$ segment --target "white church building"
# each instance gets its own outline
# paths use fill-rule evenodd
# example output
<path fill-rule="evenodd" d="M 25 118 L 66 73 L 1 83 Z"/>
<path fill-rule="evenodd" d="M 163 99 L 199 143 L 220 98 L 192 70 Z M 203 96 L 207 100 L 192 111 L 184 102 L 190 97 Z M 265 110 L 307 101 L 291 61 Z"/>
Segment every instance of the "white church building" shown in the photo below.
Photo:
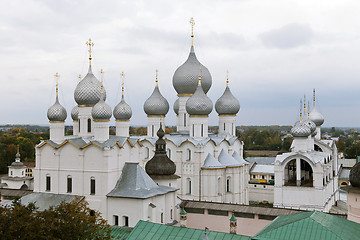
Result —
<path fill-rule="evenodd" d="M 71 111 L 73 122 L 73 136 L 65 136 L 65 120 L 68 114 L 58 99 L 58 83 L 56 87 L 56 101 L 48 110 L 47 114 L 50 124 L 50 139 L 41 142 L 36 148 L 36 167 L 34 171 L 34 193 L 42 193 L 85 196 L 90 208 L 100 211 L 110 224 L 134 226 L 138 220 L 148 220 L 158 223 L 171 223 L 178 219 L 178 199 L 191 199 L 244 204 L 248 204 L 247 182 L 249 181 L 248 164 L 243 158 L 243 144 L 236 136 L 236 115 L 240 108 L 239 102 L 231 93 L 228 80 L 224 93 L 215 103 L 215 108 L 219 116 L 219 134 L 208 133 L 208 115 L 213 111 L 213 101 L 206 95 L 212 84 L 212 78 L 208 69 L 199 62 L 195 54 L 192 35 L 192 42 L 189 57 L 175 72 L 173 78 L 173 85 L 178 94 L 178 98 L 174 104 L 174 110 L 177 117 L 177 132 L 162 136 L 159 131 L 166 126 L 165 122 L 170 103 L 160 93 L 157 76 L 154 91 L 144 104 L 144 110 L 148 118 L 147 136 L 129 136 L 129 128 L 132 111 L 130 106 L 125 102 L 123 86 L 121 101 L 112 109 L 106 102 L 106 92 L 101 81 L 96 78 L 92 72 L 92 50 L 93 44 L 89 38 L 89 69 L 87 74 L 78 84 L 74 92 L 74 97 L 77 104 Z M 162 155 L 165 151 L 175 166 L 173 174 L 153 174 L 147 164 L 158 154 Z M 109 135 L 109 121 L 113 115 L 116 121 L 116 135 Z M 166 143 L 157 145 L 160 140 Z"/>

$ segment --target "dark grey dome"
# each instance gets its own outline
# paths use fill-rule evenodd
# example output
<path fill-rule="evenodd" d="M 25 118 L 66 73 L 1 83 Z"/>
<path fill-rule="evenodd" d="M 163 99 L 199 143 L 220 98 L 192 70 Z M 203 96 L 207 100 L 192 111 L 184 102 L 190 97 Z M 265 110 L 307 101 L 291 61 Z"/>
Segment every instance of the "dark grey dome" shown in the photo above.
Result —
<path fill-rule="evenodd" d="M 228 86 L 227 86 L 222 96 L 216 101 L 215 106 L 216 111 L 219 115 L 228 114 L 236 114 L 239 112 L 240 108 L 240 104 L 238 100 L 232 94 Z"/>
<path fill-rule="evenodd" d="M 113 114 L 116 120 L 128 120 L 131 118 L 132 114 L 132 110 L 130 106 L 125 102 L 124 97 L 123 95 L 122 98 L 120 102 L 116 105 L 114 109 Z"/>
<path fill-rule="evenodd" d="M 179 113 L 179 97 L 175 102 L 173 106 L 173 109 L 177 116 Z"/>
<path fill-rule="evenodd" d="M 101 100 L 97 103 L 95 105 L 92 109 L 92 116 L 94 120 L 108 120 L 111 118 L 112 114 L 112 112 L 110 106 L 104 101 L 104 97 L 103 96 L 99 99 Z"/>
<path fill-rule="evenodd" d="M 167 100 L 163 97 L 159 90 L 158 86 L 155 86 L 155 88 L 153 92 L 150 97 L 146 100 L 143 107 L 146 114 L 149 115 L 165 115 L 168 113 L 169 109 L 169 104 Z"/>
<path fill-rule="evenodd" d="M 310 120 L 312 120 L 316 125 L 317 126 L 321 126 L 324 122 L 324 118 L 321 113 L 319 113 L 314 107 L 313 109 L 310 113 Z"/>
<path fill-rule="evenodd" d="M 71 112 L 71 116 L 74 121 L 78 121 L 79 108 L 77 104 L 76 107 L 75 105 Z"/>
<path fill-rule="evenodd" d="M 186 94 L 192 94 L 196 91 L 197 87 L 199 70 L 201 66 L 202 83 L 202 87 L 205 93 L 208 92 L 212 84 L 212 78 L 210 73 L 208 69 L 200 63 L 196 57 L 193 46 L 191 46 L 191 50 L 188 58 L 185 63 L 178 67 L 174 74 L 173 79 L 173 85 L 175 89 L 179 95 Z"/>
<path fill-rule="evenodd" d="M 101 84 L 99 80 L 93 75 L 91 68 L 89 65 L 89 69 L 87 74 L 78 84 L 74 92 L 74 96 L 75 100 L 78 104 L 79 105 L 87 105 L 92 106 L 99 102 L 101 95 Z M 105 101 L 106 99 L 106 94 L 105 89 L 103 89 L 104 99 Z"/>
<path fill-rule="evenodd" d="M 213 108 L 213 104 L 211 100 L 204 92 L 201 86 L 201 84 L 199 84 L 194 94 L 187 100 L 186 105 L 186 110 L 188 114 L 193 115 L 209 115 L 211 112 Z"/>
<path fill-rule="evenodd" d="M 351 185 L 354 187 L 356 187 L 360 188 L 360 162 L 357 163 L 351 168 L 349 177 Z"/>
<path fill-rule="evenodd" d="M 51 121 L 65 121 L 67 116 L 67 112 L 65 108 L 59 103 L 58 96 L 56 96 L 56 100 L 54 104 L 49 108 L 47 112 L 47 116 L 50 122 Z"/>
<path fill-rule="evenodd" d="M 310 130 L 309 126 L 304 123 L 302 119 L 301 121 L 296 122 L 293 128 L 292 128 L 290 132 L 293 136 L 294 137 L 307 137 L 311 134 L 311 130 Z"/>

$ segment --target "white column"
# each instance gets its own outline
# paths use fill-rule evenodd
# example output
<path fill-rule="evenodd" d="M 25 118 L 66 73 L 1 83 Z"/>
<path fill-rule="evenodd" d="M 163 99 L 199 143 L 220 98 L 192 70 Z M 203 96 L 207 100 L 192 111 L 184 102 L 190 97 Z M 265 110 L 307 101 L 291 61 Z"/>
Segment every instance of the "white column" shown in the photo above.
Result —
<path fill-rule="evenodd" d="M 73 123 L 73 135 L 78 135 L 79 133 L 79 121 L 78 120 L 74 120 Z"/>
<path fill-rule="evenodd" d="M 93 122 L 91 111 L 92 113 L 92 107 L 88 106 L 80 106 L 79 104 L 79 110 L 78 117 L 80 126 L 80 130 L 78 134 L 81 137 L 89 137 L 94 136 L 93 132 L 94 128 L 94 120 Z M 90 130 L 88 127 L 88 123 L 89 123 L 88 119 L 90 119 Z"/>
<path fill-rule="evenodd" d="M 55 121 L 57 122 L 50 121 L 50 140 L 54 142 L 59 144 L 63 142 L 65 139 L 65 126 L 64 121 Z"/>
<path fill-rule="evenodd" d="M 103 142 L 109 139 L 109 120 L 105 121 L 94 121 L 94 140 L 96 141 Z"/>
<path fill-rule="evenodd" d="M 189 128 L 190 133 L 190 137 L 191 137 L 197 140 L 200 140 L 208 137 L 208 116 L 206 115 L 190 115 L 190 119 L 189 117 L 190 123 L 190 130 Z"/>
<path fill-rule="evenodd" d="M 163 130 L 165 131 L 165 116 L 157 115 L 148 115 L 147 135 L 148 137 L 152 137 L 157 138 L 157 131 L 159 130 L 160 126 L 160 122 L 161 122 Z"/>
<path fill-rule="evenodd" d="M 296 182 L 297 186 L 300 186 L 301 184 L 301 162 L 300 158 L 296 158 Z"/>
<path fill-rule="evenodd" d="M 228 134 L 231 136 L 236 136 L 236 115 L 232 115 L 219 115 L 219 134 Z"/>
<path fill-rule="evenodd" d="M 129 136 L 129 132 L 130 120 L 116 120 L 116 136 L 130 137 Z"/>
<path fill-rule="evenodd" d="M 321 126 L 317 126 L 316 129 L 317 134 L 316 134 L 315 138 L 318 140 L 322 139 L 321 138 Z"/>
<path fill-rule="evenodd" d="M 177 120 L 177 131 L 189 131 L 189 115 L 186 111 L 186 103 L 190 96 L 179 96 L 179 110 Z"/>

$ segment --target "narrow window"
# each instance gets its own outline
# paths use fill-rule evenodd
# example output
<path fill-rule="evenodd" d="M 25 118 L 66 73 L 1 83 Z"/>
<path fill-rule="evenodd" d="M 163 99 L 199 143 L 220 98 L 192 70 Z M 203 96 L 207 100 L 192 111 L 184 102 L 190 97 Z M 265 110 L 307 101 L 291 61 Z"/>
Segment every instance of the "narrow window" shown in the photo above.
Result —
<path fill-rule="evenodd" d="M 231 192 L 230 183 L 230 178 L 228 177 L 226 181 L 226 190 L 227 192 Z"/>
<path fill-rule="evenodd" d="M 24 175 L 24 171 L 22 171 L 22 175 Z"/>
<path fill-rule="evenodd" d="M 90 193 L 91 195 L 95 195 L 95 179 L 93 176 L 90 181 Z"/>
<path fill-rule="evenodd" d="M 13 171 L 11 171 L 11 175 L 13 175 Z"/>
<path fill-rule="evenodd" d="M 88 119 L 88 130 L 87 128 L 89 134 L 91 131 L 91 119 Z"/>
<path fill-rule="evenodd" d="M 193 123 L 192 127 L 192 131 L 193 135 L 192 133 L 193 137 L 195 135 L 194 131 L 195 133 L 194 127 L 195 129 L 194 125 L 195 126 Z"/>
<path fill-rule="evenodd" d="M 224 129 L 224 132 L 226 128 L 225 127 L 225 122 L 223 127 L 224 127 L 223 131 Z"/>
<path fill-rule="evenodd" d="M 235 134 L 234 129 L 234 124 L 232 122 L 232 134 L 236 135 Z"/>
<path fill-rule="evenodd" d="M 184 112 L 184 125 L 186 128 L 186 114 Z"/>
<path fill-rule="evenodd" d="M 218 178 L 218 195 L 221 195 L 222 192 L 221 187 L 221 178 Z"/>
<path fill-rule="evenodd" d="M 191 194 L 191 180 L 189 177 L 187 180 L 187 186 L 188 184 L 187 189 L 187 194 Z"/>
<path fill-rule="evenodd" d="M 202 123 L 201 125 L 201 137 L 203 137 L 204 133 L 204 128 Z"/>
<path fill-rule="evenodd" d="M 46 177 L 46 191 L 50 191 L 51 189 L 51 178 L 48 174 Z"/>
<path fill-rule="evenodd" d="M 67 192 L 70 193 L 72 192 L 72 178 L 73 177 L 69 176 L 67 178 Z"/>
<path fill-rule="evenodd" d="M 170 218 L 172 221 L 173 217 L 173 210 L 171 208 L 170 213 Z"/>
<path fill-rule="evenodd" d="M 149 153 L 150 151 L 148 147 L 145 147 L 145 159 L 148 159 L 149 157 Z"/>
<path fill-rule="evenodd" d="M 168 157 L 171 158 L 171 149 L 168 149 Z"/>
<path fill-rule="evenodd" d="M 191 150 L 189 149 L 187 149 L 187 153 L 188 157 L 187 155 L 187 160 L 190 161 L 191 159 Z"/>
<path fill-rule="evenodd" d="M 81 122 L 79 118 L 78 123 L 78 127 L 79 127 L 78 131 L 80 134 L 80 124 Z"/>
<path fill-rule="evenodd" d="M 114 217 L 114 225 L 118 226 L 119 224 L 119 217 L 116 215 L 112 216 Z"/>
<path fill-rule="evenodd" d="M 163 213 L 161 213 L 161 223 L 163 223 Z"/>
<path fill-rule="evenodd" d="M 152 132 L 151 134 L 153 138 L 154 136 L 154 125 L 152 125 L 151 133 Z"/>
<path fill-rule="evenodd" d="M 124 222 L 124 226 L 129 226 L 129 217 L 128 216 L 124 216 L 123 218 Z"/>

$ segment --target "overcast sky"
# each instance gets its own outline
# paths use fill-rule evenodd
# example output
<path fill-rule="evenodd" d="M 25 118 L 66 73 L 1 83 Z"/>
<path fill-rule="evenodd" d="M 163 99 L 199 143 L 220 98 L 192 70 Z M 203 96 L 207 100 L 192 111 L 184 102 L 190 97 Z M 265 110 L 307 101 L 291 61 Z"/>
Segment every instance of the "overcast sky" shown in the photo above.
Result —
<path fill-rule="evenodd" d="M 3 0 L 0 9 L 0 66 L 1 71 L 0 104 L 0 123 L 48 124 L 46 113 L 55 100 L 55 72 L 60 74 L 60 102 L 68 111 L 67 125 L 72 123 L 70 112 L 75 103 L 73 95 L 80 74 L 85 77 L 88 66 L 87 48 L 85 43 L 90 36 L 95 44 L 93 51 L 93 73 L 99 77 L 100 68 L 104 70 L 104 82 L 108 97 L 107 102 L 113 109 L 121 97 L 120 73 L 124 71 L 126 75 L 126 100 L 133 110 L 132 125 L 145 125 L 147 120 L 143 108 L 143 103 L 152 93 L 155 83 L 155 69 L 159 68 L 159 88 L 171 107 L 166 119 L 168 125 L 176 125 L 176 117 L 172 107 L 177 96 L 172 84 L 172 78 L 175 71 L 188 57 L 191 41 L 191 28 L 188 20 L 193 16 L 195 20 L 194 37 L 195 51 L 199 61 L 209 69 L 213 79 L 213 84 L 208 94 L 214 104 L 224 91 L 226 78 L 226 70 L 229 70 L 230 87 L 234 95 L 239 99 L 241 106 L 237 119 L 238 125 L 291 125 L 298 119 L 299 101 L 305 95 L 311 101 L 313 87 L 317 89 L 317 108 L 325 117 L 325 126 L 360 126 L 360 60 L 360 0 L 262 0 L 196 1 L 192 0 L 172 1 L 118 1 L 77 1 L 73 0 L 63 1 Z M 217 124 L 218 119 L 215 109 L 210 116 L 209 125 Z"/>

